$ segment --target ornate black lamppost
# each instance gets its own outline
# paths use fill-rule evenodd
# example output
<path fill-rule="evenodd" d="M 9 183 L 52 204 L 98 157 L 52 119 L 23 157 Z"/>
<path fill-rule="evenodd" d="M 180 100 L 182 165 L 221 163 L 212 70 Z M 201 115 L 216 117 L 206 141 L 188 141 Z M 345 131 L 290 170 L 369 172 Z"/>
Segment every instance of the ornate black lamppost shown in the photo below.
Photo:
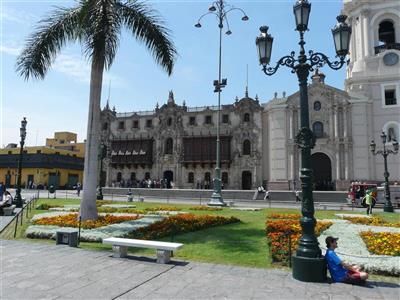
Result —
<path fill-rule="evenodd" d="M 315 144 L 315 137 L 309 126 L 309 119 L 308 96 L 307 81 L 309 72 L 326 64 L 333 69 L 338 70 L 345 64 L 345 58 L 348 53 L 351 32 L 351 28 L 345 23 L 346 17 L 342 15 L 337 17 L 338 23 L 332 30 L 338 61 L 330 62 L 327 56 L 321 53 L 315 53 L 310 50 L 307 57 L 304 47 L 305 43 L 304 38 L 304 34 L 308 29 L 308 23 L 311 5 L 307 0 L 297 0 L 293 7 L 296 23 L 296 29 L 300 34 L 300 51 L 298 57 L 295 59 L 295 52 L 281 58 L 277 63 L 275 67 L 269 67 L 272 49 L 273 37 L 267 32 L 269 27 L 265 26 L 260 27 L 261 34 L 256 40 L 260 62 L 266 75 L 272 75 L 277 71 L 280 66 L 286 66 L 292 69 L 292 73 L 296 73 L 299 81 L 300 92 L 301 128 L 296 138 L 296 142 L 301 150 L 302 156 L 301 163 L 302 209 L 302 216 L 300 220 L 302 229 L 302 233 L 296 253 L 292 258 L 293 274 L 294 278 L 302 281 L 317 282 L 321 282 L 326 280 L 326 263 L 321 253 L 315 233 L 316 220 L 314 217 L 314 206 L 312 188 L 312 182 L 313 172 L 311 168 L 311 150 Z"/>
<path fill-rule="evenodd" d="M 102 188 L 102 184 L 103 166 L 103 159 L 106 157 L 107 153 L 107 146 L 103 143 L 101 143 L 100 148 L 99 155 L 100 163 L 100 167 L 99 182 L 97 192 L 97 197 L 96 195 L 97 200 L 103 200 Z"/>
<path fill-rule="evenodd" d="M 216 16 L 218 20 L 219 36 L 219 57 L 218 76 L 218 80 L 214 80 L 213 84 L 214 86 L 214 92 L 218 93 L 218 112 L 217 129 L 216 152 L 216 160 L 215 177 L 213 181 L 214 191 L 208 204 L 214 206 L 226 206 L 226 203 L 224 203 L 221 192 L 221 179 L 220 156 L 220 111 L 221 93 L 222 89 L 227 85 L 227 79 L 222 79 L 221 72 L 222 46 L 222 32 L 225 22 L 227 27 L 226 35 L 232 34 L 232 31 L 230 30 L 227 15 L 230 11 L 238 10 L 243 13 L 243 17 L 241 18 L 244 22 L 250 19 L 248 17 L 242 9 L 229 5 L 223 0 L 219 0 L 212 3 L 207 12 L 200 17 L 195 27 L 200 28 L 201 26 L 200 22 L 203 17 L 207 15 L 211 14 Z"/>
<path fill-rule="evenodd" d="M 21 138 L 20 143 L 20 151 L 18 163 L 17 183 L 17 187 L 16 194 L 14 200 L 16 207 L 21 208 L 22 208 L 23 204 L 21 194 L 21 185 L 22 169 L 23 149 L 25 141 L 26 135 L 26 128 L 27 122 L 25 116 L 21 122 L 20 135 Z"/>
<path fill-rule="evenodd" d="M 387 138 L 386 134 L 382 131 L 381 137 L 383 145 L 383 150 L 380 150 L 376 151 L 376 145 L 374 141 L 372 140 L 370 144 L 370 149 L 373 155 L 377 155 L 379 154 L 383 156 L 384 160 L 384 174 L 385 180 L 384 187 L 385 197 L 384 212 L 394 212 L 394 209 L 390 198 L 389 179 L 389 175 L 387 163 L 387 156 L 390 154 L 397 154 L 399 150 L 399 144 L 395 139 L 392 143 L 393 147 L 394 150 L 387 149 L 386 146 Z"/>

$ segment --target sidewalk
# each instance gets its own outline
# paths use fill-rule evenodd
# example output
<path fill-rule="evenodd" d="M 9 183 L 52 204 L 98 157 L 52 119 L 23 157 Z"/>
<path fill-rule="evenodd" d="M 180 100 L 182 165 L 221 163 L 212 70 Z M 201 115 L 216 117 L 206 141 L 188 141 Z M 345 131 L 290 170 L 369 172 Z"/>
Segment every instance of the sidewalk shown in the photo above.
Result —
<path fill-rule="evenodd" d="M 399 299 L 399 285 L 395 284 L 370 281 L 366 286 L 355 286 L 344 284 L 314 283 L 305 283 L 294 280 L 289 272 L 271 269 L 256 269 L 212 264 L 176 261 L 166 265 L 156 264 L 154 258 L 132 257 L 123 259 L 111 258 L 111 251 L 92 251 L 43 243 L 32 243 L 16 241 L 0 240 L 1 258 L 1 273 L 0 277 L 1 287 L 0 299 L 242 299 L 351 299 Z"/>

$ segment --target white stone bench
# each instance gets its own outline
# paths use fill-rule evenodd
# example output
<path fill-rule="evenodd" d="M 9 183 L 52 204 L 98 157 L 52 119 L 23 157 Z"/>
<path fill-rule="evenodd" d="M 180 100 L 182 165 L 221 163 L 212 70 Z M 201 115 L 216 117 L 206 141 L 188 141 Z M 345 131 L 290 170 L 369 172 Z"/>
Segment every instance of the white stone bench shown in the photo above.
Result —
<path fill-rule="evenodd" d="M 164 264 L 169 262 L 171 257 L 172 251 L 175 251 L 181 248 L 184 244 L 178 243 L 165 242 L 144 240 L 133 239 L 119 238 L 112 237 L 110 238 L 103 239 L 103 244 L 111 244 L 114 252 L 113 257 L 117 257 L 119 258 L 126 257 L 127 253 L 127 247 L 147 248 L 151 248 L 156 249 L 157 263 L 161 263 Z"/>
<path fill-rule="evenodd" d="M 16 205 L 12 205 L 8 207 L 3 207 L 4 216 L 9 216 L 13 215 L 14 210 L 16 207 Z"/>

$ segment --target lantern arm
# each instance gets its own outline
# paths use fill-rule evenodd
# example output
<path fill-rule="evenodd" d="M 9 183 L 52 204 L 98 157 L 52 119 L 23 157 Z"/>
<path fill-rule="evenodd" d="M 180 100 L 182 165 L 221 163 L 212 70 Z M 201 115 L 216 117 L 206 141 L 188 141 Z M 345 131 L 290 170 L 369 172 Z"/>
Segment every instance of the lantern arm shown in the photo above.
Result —
<path fill-rule="evenodd" d="M 209 12 L 205 13 L 199 17 L 197 24 L 198 22 L 198 25 L 203 18 L 204 17 L 211 14 L 216 15 L 218 18 L 219 16 L 217 13 L 213 12 Z"/>
<path fill-rule="evenodd" d="M 398 151 L 392 150 L 387 150 L 387 153 L 390 154 L 394 154 L 394 155 L 398 153 Z"/>
<path fill-rule="evenodd" d="M 276 73 L 280 66 L 286 66 L 292 69 L 292 73 L 294 73 L 296 72 L 296 68 L 295 64 L 297 61 L 294 56 L 295 56 L 295 52 L 291 52 L 291 54 L 283 57 L 278 61 L 275 67 L 271 67 L 263 66 L 263 71 L 265 74 L 270 76 Z"/>
<path fill-rule="evenodd" d="M 375 151 L 371 153 L 376 156 L 377 155 L 383 155 L 384 153 L 385 152 L 381 150 L 377 150 L 379 151 Z"/>
<path fill-rule="evenodd" d="M 223 13 L 223 15 L 225 18 L 227 14 L 232 11 L 237 10 L 241 11 L 245 17 L 246 15 L 246 14 L 244 10 L 240 8 L 234 7 L 232 7 L 230 8 Z"/>
<path fill-rule="evenodd" d="M 319 52 L 315 53 L 311 50 L 310 52 L 309 50 L 309 57 L 308 59 L 310 63 L 310 70 L 314 72 L 314 66 L 319 67 L 317 68 L 323 67 L 326 63 L 331 69 L 338 70 L 344 65 L 345 61 L 345 56 L 339 56 L 340 60 L 338 61 L 331 62 L 328 57 L 324 54 Z"/>

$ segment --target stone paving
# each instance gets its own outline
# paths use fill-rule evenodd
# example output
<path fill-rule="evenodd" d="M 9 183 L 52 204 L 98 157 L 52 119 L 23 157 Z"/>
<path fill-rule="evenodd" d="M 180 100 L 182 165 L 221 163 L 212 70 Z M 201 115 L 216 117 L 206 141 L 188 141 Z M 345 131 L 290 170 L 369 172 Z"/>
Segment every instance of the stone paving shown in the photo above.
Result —
<path fill-rule="evenodd" d="M 164 265 L 155 263 L 155 258 L 130 256 L 124 259 L 112 258 L 111 251 L 92 251 L 45 243 L 0 240 L 1 267 L 0 284 L 1 290 L 0 299 L 167 299 L 336 299 L 399 299 L 400 284 L 369 281 L 366 286 L 356 286 L 344 284 L 316 283 L 306 283 L 294 280 L 289 272 L 275 269 L 260 269 L 201 263 L 177 261 Z"/>

